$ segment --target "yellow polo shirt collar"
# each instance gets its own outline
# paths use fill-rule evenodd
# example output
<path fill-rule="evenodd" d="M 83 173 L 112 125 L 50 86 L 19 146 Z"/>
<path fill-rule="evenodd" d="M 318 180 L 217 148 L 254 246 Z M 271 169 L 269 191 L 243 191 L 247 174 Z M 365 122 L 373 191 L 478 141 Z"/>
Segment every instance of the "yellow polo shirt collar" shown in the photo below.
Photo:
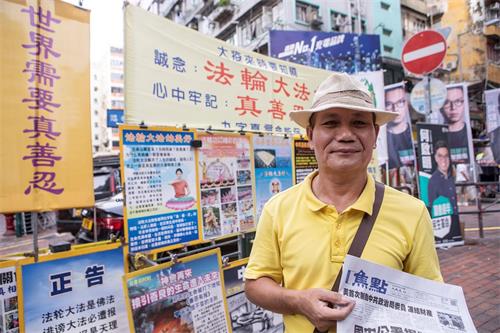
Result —
<path fill-rule="evenodd" d="M 367 174 L 367 182 L 361 194 L 357 200 L 350 206 L 345 210 L 346 212 L 352 209 L 365 212 L 371 215 L 372 213 L 375 194 L 375 182 L 370 174 Z M 319 171 L 315 171 L 308 175 L 304 180 L 304 186 L 306 202 L 309 209 L 315 212 L 317 212 L 329 206 L 329 205 L 323 202 L 317 198 L 314 194 L 312 190 L 312 181 L 317 175 Z"/>

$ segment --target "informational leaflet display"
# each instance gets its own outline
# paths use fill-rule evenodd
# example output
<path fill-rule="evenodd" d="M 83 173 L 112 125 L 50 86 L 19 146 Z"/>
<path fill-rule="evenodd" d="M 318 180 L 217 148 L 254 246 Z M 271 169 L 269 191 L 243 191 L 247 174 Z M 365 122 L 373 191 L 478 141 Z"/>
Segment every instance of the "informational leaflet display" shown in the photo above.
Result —
<path fill-rule="evenodd" d="M 318 168 L 317 161 L 313 150 L 309 146 L 308 140 L 301 137 L 302 138 L 293 138 L 293 156 L 295 179 L 295 184 L 302 182 L 308 174 Z"/>
<path fill-rule="evenodd" d="M 124 177 L 126 200 L 125 210 L 126 224 L 126 235 L 129 245 L 129 252 L 150 251 L 156 249 L 166 249 L 174 246 L 199 240 L 198 192 L 197 182 L 195 149 L 191 147 L 191 143 L 195 138 L 195 133 L 191 131 L 162 127 L 142 129 L 137 126 L 120 126 L 122 169 Z"/>
<path fill-rule="evenodd" d="M 495 163 L 500 164 L 500 89 L 496 89 L 492 90 L 485 90 L 486 113 L 487 119 L 486 125 L 490 138 L 490 146 Z"/>
<path fill-rule="evenodd" d="M 448 126 L 444 125 L 417 123 L 417 136 L 420 154 L 418 159 L 420 198 L 427 206 L 432 218 L 435 240 L 437 246 L 459 245 L 464 243 L 460 228 L 455 182 L 454 183 L 448 138 Z"/>
<path fill-rule="evenodd" d="M 24 264 L 20 267 L 18 281 L 22 287 L 19 291 L 20 303 L 21 332 L 31 333 L 36 332 L 63 332 L 67 333 L 98 332 L 129 333 L 129 328 L 126 315 L 126 309 L 122 286 L 120 279 L 124 273 L 124 262 L 123 249 L 115 244 L 40 257 L 40 262 Z"/>
<path fill-rule="evenodd" d="M 293 186 L 291 140 L 287 137 L 273 136 L 269 135 L 263 136 L 253 135 L 254 160 L 255 174 L 257 222 L 264 205 L 273 195 Z"/>
<path fill-rule="evenodd" d="M 226 303 L 223 292 L 224 284 L 221 275 L 220 249 L 215 249 L 181 259 L 175 264 L 171 262 L 128 274 L 124 278 L 124 287 L 128 300 L 129 320 L 132 332 L 140 333 L 145 332 L 154 332 L 211 333 L 216 332 L 221 333 L 230 332 Z"/>
<path fill-rule="evenodd" d="M 199 134 L 203 145 L 199 150 L 199 174 L 201 193 L 201 206 L 203 222 L 203 239 L 210 239 L 245 231 L 255 227 L 252 172 L 252 166 L 251 139 L 249 135 L 229 134 Z"/>
<path fill-rule="evenodd" d="M 248 262 L 248 258 L 231 263 L 228 267 L 224 268 L 224 282 L 231 324 L 233 333 L 251 333 L 255 332 L 270 333 L 284 332 L 283 320 L 283 316 L 263 309 L 250 302 L 247 298 L 244 291 L 244 279 L 243 274 Z"/>
<path fill-rule="evenodd" d="M 18 302 L 17 291 L 16 273 L 15 262 L 4 262 L 0 264 L 0 333 L 8 333 L 19 332 Z"/>
<path fill-rule="evenodd" d="M 339 289 L 342 294 L 356 301 L 356 305 L 352 313 L 345 319 L 337 323 L 337 333 L 368 332 L 459 333 L 463 332 L 472 333 L 477 332 L 470 316 L 461 287 L 434 281 L 415 276 L 348 255 L 344 262 L 342 278 Z"/>

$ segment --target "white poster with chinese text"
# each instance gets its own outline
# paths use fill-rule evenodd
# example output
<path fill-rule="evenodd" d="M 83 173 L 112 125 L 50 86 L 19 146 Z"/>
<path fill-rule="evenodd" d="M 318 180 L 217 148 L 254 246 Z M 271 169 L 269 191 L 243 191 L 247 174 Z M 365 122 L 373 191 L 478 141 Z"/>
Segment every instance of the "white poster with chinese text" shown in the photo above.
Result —
<path fill-rule="evenodd" d="M 18 332 L 19 328 L 18 305 L 16 273 L 16 269 L 13 263 L 6 263 L 7 265 L 3 265 L 4 263 L 0 263 L 0 332 L 4 333 L 11 332 Z"/>

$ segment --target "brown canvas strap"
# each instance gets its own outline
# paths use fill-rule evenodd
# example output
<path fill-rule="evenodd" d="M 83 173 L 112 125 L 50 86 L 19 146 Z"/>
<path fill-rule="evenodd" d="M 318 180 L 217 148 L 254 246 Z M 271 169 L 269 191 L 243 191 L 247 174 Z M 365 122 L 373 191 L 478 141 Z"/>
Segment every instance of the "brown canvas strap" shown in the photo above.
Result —
<path fill-rule="evenodd" d="M 384 191 L 385 187 L 382 183 L 376 182 L 375 185 L 375 197 L 373 205 L 372 214 L 370 215 L 365 213 L 354 238 L 349 249 L 348 254 L 357 257 L 361 257 L 362 253 L 367 242 L 380 210 L 384 195 Z M 331 290 L 338 293 L 341 278 L 342 274 L 342 266 L 331 289 Z M 320 333 L 322 332 L 315 328 L 314 333 Z M 332 304 L 329 304 L 329 308 L 333 306 Z"/>

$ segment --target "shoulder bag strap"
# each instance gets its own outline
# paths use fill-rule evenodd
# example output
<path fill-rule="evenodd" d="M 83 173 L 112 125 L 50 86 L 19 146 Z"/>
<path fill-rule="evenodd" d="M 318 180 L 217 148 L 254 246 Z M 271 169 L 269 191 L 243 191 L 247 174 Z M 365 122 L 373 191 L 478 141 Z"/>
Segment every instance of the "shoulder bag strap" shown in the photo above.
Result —
<path fill-rule="evenodd" d="M 372 215 L 365 213 L 354 238 L 349 249 L 348 254 L 357 257 L 361 257 L 362 253 L 367 242 L 380 210 L 381 205 L 383 200 L 385 187 L 383 183 L 375 182 L 375 197 L 372 211 Z M 342 268 L 341 268 L 331 289 L 333 291 L 338 292 L 341 278 L 342 274 Z M 322 333 L 315 328 L 314 333 Z M 333 305 L 329 304 L 330 308 Z"/>

